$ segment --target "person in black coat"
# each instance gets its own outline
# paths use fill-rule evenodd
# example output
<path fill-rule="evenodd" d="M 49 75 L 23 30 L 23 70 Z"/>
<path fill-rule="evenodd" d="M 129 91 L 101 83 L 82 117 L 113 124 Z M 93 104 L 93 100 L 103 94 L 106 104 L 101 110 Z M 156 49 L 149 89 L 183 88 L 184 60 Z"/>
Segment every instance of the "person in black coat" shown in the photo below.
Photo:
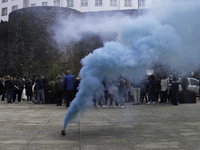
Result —
<path fill-rule="evenodd" d="M 12 95 L 13 84 L 10 79 L 10 76 L 8 75 L 6 80 L 4 81 L 6 93 L 7 99 L 7 103 L 11 103 Z"/>
<path fill-rule="evenodd" d="M 148 96 L 149 100 L 150 101 L 146 104 L 151 104 L 151 100 L 153 105 L 154 103 L 155 105 L 156 95 L 156 86 L 157 82 L 155 81 L 157 81 L 154 75 L 152 74 L 149 78 L 148 84 L 149 90 Z"/>
<path fill-rule="evenodd" d="M 178 105 L 178 97 L 179 85 L 180 83 L 178 78 L 177 77 L 173 77 L 171 89 L 173 102 L 173 105 Z"/>
<path fill-rule="evenodd" d="M 63 92 L 62 81 L 61 77 L 62 79 L 61 75 L 58 75 L 57 80 L 56 78 L 55 84 L 56 98 L 57 105 L 55 106 L 61 106 L 62 104 Z"/>
<path fill-rule="evenodd" d="M 77 92 L 78 92 L 79 89 L 78 89 L 80 82 L 80 77 L 76 77 L 75 81 L 74 92 L 74 97 L 75 97 Z"/>
<path fill-rule="evenodd" d="M 32 86 L 33 86 L 31 78 L 29 78 L 26 83 L 25 86 L 26 93 L 27 97 L 27 102 L 30 101 L 32 101 L 32 93 L 33 95 Z"/>

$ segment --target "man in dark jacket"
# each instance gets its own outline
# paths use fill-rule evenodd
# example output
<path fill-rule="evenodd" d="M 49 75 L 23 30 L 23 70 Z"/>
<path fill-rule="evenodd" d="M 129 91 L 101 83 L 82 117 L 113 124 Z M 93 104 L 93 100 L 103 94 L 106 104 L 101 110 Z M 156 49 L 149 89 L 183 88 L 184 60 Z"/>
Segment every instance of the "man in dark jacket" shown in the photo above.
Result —
<path fill-rule="evenodd" d="M 71 102 L 74 98 L 74 94 L 73 89 L 74 91 L 74 85 L 75 81 L 74 80 L 74 76 L 71 75 L 69 70 L 66 71 L 66 76 L 64 78 L 62 83 L 62 87 L 66 90 L 66 107 L 69 107 L 70 106 L 69 102 Z"/>
<path fill-rule="evenodd" d="M 55 82 L 56 98 L 57 102 L 57 106 L 61 106 L 62 104 L 62 97 L 63 93 L 62 82 L 61 77 L 59 74 Z"/>
<path fill-rule="evenodd" d="M 37 100 L 39 105 L 40 103 L 40 99 L 41 99 L 43 104 L 45 104 L 44 91 L 44 86 L 42 74 L 41 76 L 40 74 L 36 80 L 37 94 Z"/>
<path fill-rule="evenodd" d="M 149 98 L 149 102 L 147 102 L 147 104 L 151 104 L 152 101 L 152 104 L 155 104 L 156 95 L 155 97 L 156 89 L 156 79 L 154 75 L 152 74 L 149 78 L 148 84 L 149 90 L 148 96 Z"/>
<path fill-rule="evenodd" d="M 6 80 L 4 81 L 6 93 L 7 99 L 7 103 L 11 103 L 11 94 L 13 86 L 11 80 L 10 81 L 10 76 L 8 75 Z"/>
<path fill-rule="evenodd" d="M 14 80 L 13 84 L 14 86 L 14 91 L 13 102 L 15 102 L 16 96 L 17 94 L 18 96 L 18 102 L 21 102 L 21 94 L 22 82 L 19 78 L 19 76 L 16 76 L 18 77 Z"/>
<path fill-rule="evenodd" d="M 177 77 L 173 77 L 171 90 L 172 92 L 173 105 L 178 105 L 178 97 L 179 85 L 180 83 L 178 78 Z"/>

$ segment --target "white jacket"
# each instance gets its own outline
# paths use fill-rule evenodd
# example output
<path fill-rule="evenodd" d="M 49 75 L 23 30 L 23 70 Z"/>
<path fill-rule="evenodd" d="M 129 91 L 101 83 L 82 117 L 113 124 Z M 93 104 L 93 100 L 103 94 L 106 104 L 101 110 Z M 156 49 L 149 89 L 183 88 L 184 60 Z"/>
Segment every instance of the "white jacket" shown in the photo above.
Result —
<path fill-rule="evenodd" d="M 167 90 L 168 88 L 169 80 L 167 79 L 161 79 L 161 84 L 160 82 L 161 88 L 162 93 L 163 92 Z"/>

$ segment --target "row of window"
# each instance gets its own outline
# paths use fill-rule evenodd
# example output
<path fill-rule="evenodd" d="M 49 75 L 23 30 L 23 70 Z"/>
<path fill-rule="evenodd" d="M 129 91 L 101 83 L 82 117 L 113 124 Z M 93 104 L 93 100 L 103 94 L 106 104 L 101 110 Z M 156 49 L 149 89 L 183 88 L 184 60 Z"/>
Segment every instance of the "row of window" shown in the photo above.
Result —
<path fill-rule="evenodd" d="M 124 6 L 129 7 L 131 6 L 131 0 L 124 0 Z M 67 7 L 73 7 L 73 0 L 67 0 Z M 81 6 L 88 6 L 88 0 L 81 0 Z M 102 0 L 95 0 L 95 6 L 102 6 Z M 110 6 L 117 6 L 117 0 L 110 0 Z M 145 7 L 145 0 L 140 0 L 139 3 L 140 7 Z M 2 16 L 8 15 L 7 14 L 7 8 L 2 8 Z M 60 0 L 54 0 L 54 6 L 60 6 Z M 12 11 L 17 10 L 18 8 L 18 6 L 16 5 L 14 6 L 12 6 Z M 48 2 L 42 2 L 42 4 L 41 2 L 42 6 L 47 6 L 48 4 Z M 34 7 L 36 6 L 36 3 L 34 3 L 29 6 Z M 2 0 L 2 2 L 6 2 L 9 0 Z"/>
<path fill-rule="evenodd" d="M 73 7 L 73 1 L 75 0 L 66 0 L 67 2 L 67 7 Z M 81 0 L 81 6 L 88 6 L 88 0 Z M 131 0 L 124 0 L 124 6 L 131 6 Z M 98 6 L 102 6 L 102 0 L 95 0 L 95 5 Z M 113 6 L 117 6 L 117 0 L 110 0 L 110 5 Z M 60 0 L 54 0 L 54 6 L 60 6 Z M 145 0 L 139 0 L 140 5 L 139 3 L 139 5 L 144 7 L 145 5 Z M 47 6 L 47 2 L 42 2 L 42 6 Z M 35 2 L 34 4 L 31 4 L 31 8 L 32 7 L 36 6 Z M 8 0 L 2 0 L 2 2 L 8 2 Z"/>
<path fill-rule="evenodd" d="M 67 0 L 67 7 L 73 7 L 74 5 L 74 0 Z M 95 0 L 95 6 L 102 6 L 103 2 L 102 4 L 102 0 Z M 88 0 L 81 0 L 81 6 L 88 6 Z M 113 6 L 117 6 L 117 0 L 110 0 L 110 5 Z M 124 3 L 125 6 L 131 6 L 131 0 L 125 0 Z M 55 2 L 54 0 L 54 6 L 60 6 L 60 0 L 56 0 Z M 47 2 L 42 2 L 42 6 L 47 6 Z M 34 4 L 31 4 L 31 8 L 32 7 L 36 6 L 35 2 Z M 141 0 L 144 1 L 146 0 Z"/>

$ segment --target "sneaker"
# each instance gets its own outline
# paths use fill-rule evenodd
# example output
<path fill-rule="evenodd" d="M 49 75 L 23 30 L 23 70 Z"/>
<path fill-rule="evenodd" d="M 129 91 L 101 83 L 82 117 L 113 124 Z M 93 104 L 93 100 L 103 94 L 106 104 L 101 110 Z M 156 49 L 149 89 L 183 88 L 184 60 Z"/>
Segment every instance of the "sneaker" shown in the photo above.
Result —
<path fill-rule="evenodd" d="M 121 108 L 124 108 L 124 106 L 121 106 Z"/>
<path fill-rule="evenodd" d="M 100 108 L 100 105 L 98 105 L 98 108 Z"/>
<path fill-rule="evenodd" d="M 151 102 L 147 102 L 146 104 L 151 104 Z"/>
<path fill-rule="evenodd" d="M 104 105 L 101 107 L 105 108 L 108 106 Z"/>
<path fill-rule="evenodd" d="M 115 106 L 116 109 L 118 106 Z"/>
<path fill-rule="evenodd" d="M 152 104 L 155 105 L 155 102 L 153 100 Z"/>

